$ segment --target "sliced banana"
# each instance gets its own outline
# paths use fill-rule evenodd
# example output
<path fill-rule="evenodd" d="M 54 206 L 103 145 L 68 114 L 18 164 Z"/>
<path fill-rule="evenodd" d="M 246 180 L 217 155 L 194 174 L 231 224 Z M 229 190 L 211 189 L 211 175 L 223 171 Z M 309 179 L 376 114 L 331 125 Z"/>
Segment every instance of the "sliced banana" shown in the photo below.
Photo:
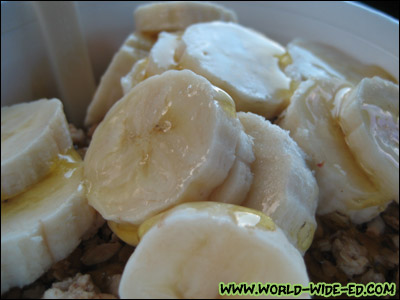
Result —
<path fill-rule="evenodd" d="M 271 118 L 275 116 L 286 106 L 290 93 L 290 79 L 283 74 L 279 68 L 277 56 L 284 53 L 284 48 L 275 42 L 253 31 L 232 23 L 214 22 L 193 25 L 186 29 L 185 34 L 161 32 L 147 59 L 136 63 L 132 69 L 121 81 L 125 94 L 141 81 L 156 74 L 160 74 L 170 69 L 189 69 L 209 79 L 212 83 L 229 92 L 234 99 L 238 110 L 253 111 Z M 240 74 L 230 71 L 239 66 L 241 70 Z"/>
<path fill-rule="evenodd" d="M 134 13 L 135 26 L 138 31 L 149 33 L 157 33 L 163 31 L 176 31 L 183 30 L 190 25 L 196 23 L 208 22 L 218 20 L 229 22 L 237 22 L 237 16 L 233 11 L 221 6 L 212 3 L 188 1 L 177 1 L 175 2 L 165 2 L 143 5 L 137 8 Z"/>
<path fill-rule="evenodd" d="M 60 100 L 56 99 L 44 99 L 36 101 L 1 108 L 1 201 L 8 199 L 26 190 L 31 186 L 36 183 L 49 173 L 54 161 L 59 153 L 63 153 L 72 146 L 72 142 L 68 128 L 68 124 L 63 111 L 63 106 Z"/>
<path fill-rule="evenodd" d="M 51 265 L 69 255 L 78 245 L 81 238 L 92 225 L 95 217 L 95 211 L 87 204 L 86 193 L 83 183 L 83 164 L 79 155 L 74 150 L 70 150 L 65 154 L 60 154 L 52 172 L 42 180 L 23 193 L 1 204 L 1 293 L 13 287 L 21 287 L 33 282 L 49 269 Z"/>
<path fill-rule="evenodd" d="M 91 102 L 87 110 L 87 113 L 85 119 L 85 125 L 88 126 L 100 122 L 113 104 L 123 96 L 122 88 L 120 83 L 121 77 L 125 76 L 131 69 L 135 62 L 147 56 L 154 42 L 153 38 L 142 35 L 138 33 L 134 33 L 129 35 L 113 58 L 110 64 L 101 79 L 99 85 Z"/>
<path fill-rule="evenodd" d="M 138 61 L 133 65 L 132 69 L 128 74 L 121 78 L 121 83 L 125 96 L 132 88 L 145 79 L 154 75 L 161 74 L 165 71 L 178 68 L 178 65 L 175 59 L 175 53 L 180 44 L 180 33 L 174 33 L 162 32 L 158 35 L 158 39 L 150 51 L 148 57 Z"/>
<path fill-rule="evenodd" d="M 249 111 L 272 118 L 282 111 L 288 104 L 291 80 L 280 69 L 277 56 L 283 55 L 285 51 L 282 46 L 261 34 L 237 24 L 220 22 L 216 22 L 196 24 L 187 28 L 182 36 L 183 50 L 178 64 L 183 68 L 191 70 L 205 77 L 214 84 L 229 93 L 234 100 L 238 111 Z"/>
<path fill-rule="evenodd" d="M 363 79 L 355 88 L 344 91 L 336 96 L 334 112 L 335 111 L 349 147 L 357 161 L 368 174 L 374 182 L 378 183 L 382 190 L 387 192 L 389 197 L 399 202 L 399 89 L 398 85 L 378 77 Z"/>
<path fill-rule="evenodd" d="M 253 174 L 251 170 L 251 164 L 254 162 L 255 158 L 253 150 L 253 139 L 242 130 L 237 146 L 236 153 L 236 159 L 227 177 L 223 183 L 213 191 L 209 199 L 207 200 L 211 201 L 229 203 L 239 205 L 244 201 L 253 181 Z"/>
<path fill-rule="evenodd" d="M 158 37 L 157 41 L 154 45 L 149 54 L 149 60 L 146 72 L 148 76 L 152 76 L 157 74 L 161 74 L 168 70 L 175 69 L 179 66 L 175 59 L 175 53 L 180 44 L 181 33 L 175 33 L 161 32 Z"/>
<path fill-rule="evenodd" d="M 332 79 L 328 81 L 320 80 L 308 80 L 301 83 L 291 99 L 291 102 L 278 124 L 283 128 L 290 131 L 290 135 L 309 156 L 311 160 L 310 164 L 315 173 L 319 188 L 319 200 L 318 213 L 323 214 L 338 211 L 351 217 L 354 222 L 359 223 L 367 221 L 377 215 L 385 208 L 385 204 L 391 200 L 380 191 L 355 160 L 346 142 L 342 131 L 331 113 L 334 98 L 337 91 L 348 86 L 342 81 Z"/>
<path fill-rule="evenodd" d="M 235 204 L 239 205 L 244 201 L 252 183 L 253 177 L 251 170 L 251 165 L 255 159 L 253 151 L 253 143 L 251 137 L 247 135 L 243 130 L 241 132 L 236 149 L 236 159 L 226 178 L 221 185 L 214 189 L 207 201 L 211 201 Z M 112 231 L 121 239 L 130 245 L 135 246 L 139 243 L 138 230 L 139 226 L 127 223 L 123 224 L 109 221 L 108 224 Z"/>
<path fill-rule="evenodd" d="M 89 185 L 88 201 L 105 219 L 119 223 L 129 223 L 137 226 L 149 217 L 180 202 L 206 200 L 214 189 L 224 181 L 235 160 L 236 146 L 243 128 L 236 116 L 234 102 L 225 92 L 225 97 L 220 96 L 221 90 L 214 87 L 204 78 L 188 70 L 178 71 L 172 70 L 149 78 L 139 84 L 113 106 L 101 124 L 97 128 L 85 157 L 85 176 Z"/>
<path fill-rule="evenodd" d="M 276 125 L 272 124 L 260 116 L 250 113 L 239 112 L 238 116 L 245 129 L 245 132 L 254 138 L 254 145 L 255 161 L 253 165 L 254 178 L 250 191 L 242 205 L 251 208 L 259 210 L 271 217 L 274 221 L 286 234 L 290 242 L 304 254 L 311 244 L 316 226 L 315 214 L 318 202 L 318 188 L 317 183 L 311 171 L 305 163 L 305 154 L 287 132 Z"/>
<path fill-rule="evenodd" d="M 252 183 L 253 177 L 251 170 L 251 165 L 255 159 L 253 151 L 253 145 L 252 138 L 242 131 L 236 149 L 236 159 L 224 182 L 213 191 L 207 201 L 211 201 L 235 204 L 239 205 L 244 201 Z M 108 221 L 108 224 L 112 231 L 122 240 L 132 246 L 137 246 L 139 242 L 138 232 L 139 226 L 126 223 L 117 223 L 112 221 Z"/>
<path fill-rule="evenodd" d="M 134 87 L 139 83 L 147 78 L 146 69 L 147 69 L 148 61 L 149 61 L 147 57 L 137 61 L 133 66 L 131 70 L 131 71 L 121 78 L 120 81 L 123 92 L 123 95 L 125 95 Z"/>
<path fill-rule="evenodd" d="M 379 76 L 386 79 L 395 80 L 392 76 L 380 67 L 376 66 L 369 66 L 365 65 L 348 55 L 333 47 L 310 41 L 300 39 L 296 39 L 287 45 L 287 54 L 281 58 L 281 62 L 284 68 L 286 74 L 296 81 L 303 81 L 309 79 L 317 78 L 328 79 L 333 77 L 348 81 L 354 85 L 356 85 L 365 77 Z"/>
<path fill-rule="evenodd" d="M 265 282 L 300 284 L 307 286 L 309 282 L 303 258 L 297 250 L 290 244 L 285 235 L 274 223 L 271 219 L 260 212 L 242 207 L 228 204 L 212 202 L 199 202 L 182 204 L 171 209 L 146 221 L 139 229 L 141 236 L 141 241 L 128 261 L 123 272 L 119 288 L 119 294 L 122 299 L 137 298 L 179 298 L 188 299 L 192 298 L 213 299 L 221 297 L 218 292 L 219 283 Z M 308 298 L 307 294 L 303 294 L 299 297 Z M 263 295 L 259 298 L 270 298 L 272 297 Z"/>

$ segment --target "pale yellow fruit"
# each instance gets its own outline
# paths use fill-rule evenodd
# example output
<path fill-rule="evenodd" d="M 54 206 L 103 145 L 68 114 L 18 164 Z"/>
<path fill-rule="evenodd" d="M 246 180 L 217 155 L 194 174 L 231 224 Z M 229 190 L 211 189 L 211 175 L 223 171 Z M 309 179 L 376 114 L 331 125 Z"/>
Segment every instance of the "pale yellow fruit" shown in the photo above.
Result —
<path fill-rule="evenodd" d="M 131 69 L 135 62 L 147 56 L 154 42 L 154 39 L 138 33 L 133 33 L 128 36 L 118 51 L 114 55 L 107 69 L 101 78 L 98 86 L 91 102 L 88 107 L 85 119 L 85 125 L 88 126 L 101 122 L 107 112 L 112 106 L 117 101 L 123 96 L 123 91 L 120 82 L 121 78 L 127 74 Z"/>
<path fill-rule="evenodd" d="M 277 225 L 285 232 L 290 242 L 304 254 L 311 244 L 316 226 L 315 214 L 318 202 L 318 186 L 313 174 L 306 164 L 306 156 L 294 140 L 289 136 L 288 132 L 273 124 L 256 114 L 239 112 L 238 116 L 245 129 L 245 132 L 253 138 L 254 146 L 255 161 L 252 166 L 254 177 L 250 190 L 243 205 L 261 211 L 272 218 Z"/>
<path fill-rule="evenodd" d="M 149 33 L 157 33 L 163 31 L 176 31 L 183 30 L 191 24 L 207 22 L 218 20 L 230 22 L 237 22 L 237 17 L 235 12 L 216 4 L 206 2 L 184 1 L 176 1 L 174 2 L 166 2 L 154 3 L 143 5 L 137 8 L 134 13 L 135 26 L 138 31 Z"/>
<path fill-rule="evenodd" d="M 372 180 L 380 186 L 381 190 L 387 193 L 389 198 L 399 201 L 399 90 L 398 85 L 378 77 L 372 78 L 365 78 L 354 88 L 343 91 L 336 96 L 334 110 L 345 136 L 345 140 L 357 161 Z"/>
<path fill-rule="evenodd" d="M 42 99 L 33 102 L 17 104 L 12 106 L 1 108 L 1 201 L 8 199 L 26 190 L 31 186 L 39 181 L 50 172 L 52 165 L 58 154 L 64 153 L 72 146 L 72 142 L 68 127 L 67 121 L 63 111 L 63 106 L 60 100 L 56 99 Z"/>
<path fill-rule="evenodd" d="M 33 282 L 43 274 L 55 263 L 67 257 L 79 244 L 83 235 L 94 225 L 95 211 L 87 203 L 85 187 L 83 183 L 83 166 L 80 156 L 74 150 L 70 150 L 65 154 L 59 156 L 51 173 L 28 190 L 13 198 L 1 203 L 1 294 L 13 287 L 22 287 Z"/>
<path fill-rule="evenodd" d="M 200 298 L 213 299 L 221 297 L 218 292 L 219 283 L 266 282 L 299 284 L 308 285 L 309 281 L 303 258 L 293 245 L 288 241 L 284 233 L 274 223 L 271 219 L 258 211 L 238 206 L 223 203 L 209 202 L 198 202 L 182 204 L 154 217 L 142 224 L 139 230 L 141 241 L 128 261 L 123 272 L 119 289 L 120 298 Z M 303 294 L 300 298 L 308 298 L 308 294 Z M 259 298 L 271 298 L 263 295 Z"/>
<path fill-rule="evenodd" d="M 227 94 L 221 99 L 220 95 L 221 91 L 212 86 L 206 79 L 187 70 L 181 71 L 168 71 L 160 75 L 152 76 L 139 84 L 113 106 L 94 134 L 85 158 L 85 174 L 89 187 L 88 199 L 91 205 L 106 219 L 117 223 L 139 225 L 149 217 L 181 202 L 205 200 L 210 196 L 211 192 L 225 180 L 236 158 L 236 147 L 243 129 L 235 114 L 233 101 Z"/>
<path fill-rule="evenodd" d="M 356 86 L 364 77 L 379 76 L 386 79 L 395 80 L 392 76 L 380 67 L 366 65 L 354 58 L 339 50 L 334 47 L 315 42 L 300 39 L 296 39 L 287 45 L 287 54 L 281 57 L 281 64 L 286 74 L 296 81 L 303 81 L 309 79 L 323 79 L 328 80 L 334 78 L 344 80 Z"/>
<path fill-rule="evenodd" d="M 276 42 L 255 31 L 236 24 L 216 21 L 192 25 L 186 29 L 182 36 L 183 49 L 180 50 L 180 56 L 179 65 L 183 68 L 189 69 L 207 78 L 212 83 L 230 94 L 234 100 L 238 111 L 250 111 L 271 118 L 278 115 L 287 105 L 290 95 L 290 79 L 279 69 L 278 56 L 284 54 L 285 49 Z"/>
<path fill-rule="evenodd" d="M 351 217 L 354 222 L 359 223 L 370 220 L 382 211 L 390 200 L 368 176 L 355 159 L 345 140 L 343 132 L 331 112 L 335 95 L 338 91 L 349 86 L 341 80 L 309 80 L 301 83 L 291 99 L 291 102 L 278 124 L 283 128 L 290 131 L 291 136 L 306 153 L 310 158 L 310 167 L 314 170 L 319 188 L 319 203 L 317 213 L 326 214 L 334 211 L 338 211 Z"/>

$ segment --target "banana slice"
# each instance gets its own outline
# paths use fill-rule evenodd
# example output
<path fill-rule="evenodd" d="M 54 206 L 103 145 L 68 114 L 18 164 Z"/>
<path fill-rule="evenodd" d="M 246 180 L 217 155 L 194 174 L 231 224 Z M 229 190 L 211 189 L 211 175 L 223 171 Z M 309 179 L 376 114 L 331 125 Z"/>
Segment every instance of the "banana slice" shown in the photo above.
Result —
<path fill-rule="evenodd" d="M 154 45 L 149 54 L 149 60 L 146 72 L 148 76 L 152 76 L 157 74 L 161 74 L 168 70 L 175 69 L 178 67 L 178 63 L 175 60 L 175 53 L 180 44 L 181 33 L 173 33 L 161 32 L 158 37 L 157 41 Z"/>
<path fill-rule="evenodd" d="M 378 183 L 382 190 L 388 192 L 388 196 L 399 202 L 399 89 L 398 85 L 382 79 L 378 77 L 371 78 L 366 78 L 361 81 L 358 86 L 351 90 L 347 89 L 348 93 L 343 93 L 335 99 L 335 109 L 341 127 L 345 135 L 346 141 L 354 156 L 362 167 L 368 174 L 374 182 Z"/>
<path fill-rule="evenodd" d="M 251 164 L 254 162 L 255 158 L 253 150 L 253 139 L 242 130 L 237 146 L 236 153 L 236 159 L 227 177 L 220 187 L 215 189 L 208 200 L 211 201 L 229 203 L 239 205 L 244 201 L 250 189 L 250 187 L 253 181 L 253 175 L 251 169 Z"/>
<path fill-rule="evenodd" d="M 328 79 L 333 77 L 348 81 L 356 86 L 364 77 L 378 76 L 393 81 L 394 79 L 391 75 L 381 68 L 377 66 L 369 66 L 365 65 L 339 50 L 329 46 L 314 42 L 300 39 L 296 39 L 287 45 L 287 53 L 281 61 L 286 74 L 296 81 L 303 81 L 308 79 L 317 78 Z"/>
<path fill-rule="evenodd" d="M 290 93 L 290 79 L 283 74 L 279 68 L 277 56 L 284 53 L 283 47 L 261 35 L 253 31 L 235 24 L 219 22 L 192 25 L 183 33 L 185 34 L 161 32 L 157 41 L 151 50 L 148 59 L 137 62 L 131 71 L 121 81 L 125 94 L 141 81 L 156 74 L 161 74 L 167 70 L 176 69 L 189 69 L 207 78 L 214 84 L 227 91 L 233 96 L 238 110 L 253 111 L 271 118 L 275 116 L 286 106 Z M 238 67 L 242 68 L 240 77 L 234 72 L 229 71 L 227 66 Z"/>
<path fill-rule="evenodd" d="M 288 103 L 290 90 L 290 79 L 280 69 L 277 56 L 283 55 L 285 51 L 282 46 L 259 33 L 236 24 L 216 22 L 198 24 L 192 25 L 185 30 L 182 39 L 184 49 L 181 55 L 179 64 L 182 68 L 189 69 L 207 78 L 210 82 L 228 92 L 234 100 L 238 111 L 249 111 L 272 118 L 282 111 Z"/>
<path fill-rule="evenodd" d="M 145 79 L 154 75 L 161 74 L 165 71 L 178 68 L 178 65 L 175 59 L 175 54 L 176 50 L 180 44 L 180 33 L 175 33 L 161 32 L 156 42 L 150 51 L 149 56 L 136 62 L 133 66 L 131 71 L 128 74 L 121 78 L 121 84 L 125 96 L 132 88 Z"/>
<path fill-rule="evenodd" d="M 317 213 L 322 214 L 338 211 L 349 216 L 356 223 L 365 222 L 372 218 L 385 208 L 386 203 L 391 200 L 380 191 L 356 162 L 344 138 L 343 132 L 331 114 L 334 98 L 337 91 L 349 85 L 342 82 L 332 79 L 328 81 L 320 80 L 308 80 L 301 83 L 291 99 L 291 102 L 278 124 L 283 128 L 290 131 L 290 135 L 309 156 L 311 160 L 311 167 L 315 172 L 319 188 L 319 204 Z"/>
<path fill-rule="evenodd" d="M 146 69 L 149 61 L 147 57 L 137 61 L 133 66 L 130 72 L 123 76 L 120 81 L 123 92 L 123 95 L 125 95 L 134 87 L 139 83 L 145 79 L 147 78 Z"/>
<path fill-rule="evenodd" d="M 23 193 L 1 204 L 1 293 L 13 287 L 20 287 L 32 283 L 44 273 L 53 264 L 69 255 L 78 245 L 82 236 L 92 226 L 95 216 L 95 211 L 88 205 L 83 184 L 83 164 L 79 155 L 74 150 L 70 150 L 65 154 L 60 154 L 52 172 L 42 180 Z"/>
<path fill-rule="evenodd" d="M 163 31 L 176 31 L 183 30 L 190 25 L 196 23 L 208 22 L 218 20 L 229 22 L 237 22 L 237 16 L 233 11 L 221 6 L 211 3 L 188 1 L 178 1 L 174 2 L 153 3 L 141 6 L 136 9 L 134 13 L 135 26 L 138 31 L 149 33 L 157 33 Z"/>
<path fill-rule="evenodd" d="M 113 104 L 123 96 L 122 88 L 120 83 L 121 77 L 125 76 L 131 69 L 135 62 L 147 56 L 154 42 L 153 38 L 148 37 L 138 33 L 134 33 L 129 35 L 113 58 L 106 71 L 101 78 L 100 83 L 88 108 L 85 120 L 85 125 L 88 126 L 100 122 Z"/>
<path fill-rule="evenodd" d="M 181 202 L 206 200 L 214 189 L 224 181 L 236 158 L 235 151 L 242 130 L 242 126 L 236 116 L 234 102 L 225 92 L 225 97 L 221 97 L 221 90 L 215 88 L 205 79 L 188 70 L 178 71 L 171 70 L 147 79 L 131 90 L 126 96 L 116 103 L 96 130 L 85 157 L 85 176 L 89 185 L 88 199 L 90 204 L 99 211 L 104 218 L 119 223 L 129 223 L 137 226 L 151 216 Z"/>
<path fill-rule="evenodd" d="M 62 104 L 58 99 L 43 99 L 37 101 L 19 104 L 8 107 L 1 107 L 1 201 L 8 199 L 26 190 L 31 186 L 36 183 L 49 173 L 54 160 L 59 153 L 63 153 L 68 149 L 72 147 L 72 142 Z"/>
<path fill-rule="evenodd" d="M 304 254 L 311 244 L 316 226 L 315 214 L 318 202 L 318 187 L 315 178 L 305 162 L 305 156 L 303 152 L 286 131 L 255 114 L 242 112 L 237 114 L 245 129 L 245 132 L 254 138 L 254 151 L 256 159 L 253 165 L 254 179 L 249 193 L 245 201 L 242 205 L 251 208 L 259 210 L 271 217 L 274 221 L 286 234 L 290 242 Z"/>
<path fill-rule="evenodd" d="M 234 205 L 212 202 L 198 202 L 179 205 L 164 213 L 148 220 L 140 226 L 141 241 L 128 261 L 123 272 L 119 288 L 119 294 L 122 299 L 141 298 L 177 298 L 188 299 L 192 298 L 215 299 L 220 297 L 218 291 L 219 283 L 266 282 L 300 284 L 307 286 L 309 281 L 303 259 L 299 252 L 290 244 L 285 235 L 274 223 L 271 219 L 260 212 Z M 259 298 L 268 298 L 272 297 L 263 295 Z M 300 297 L 309 297 L 303 293 Z"/>
<path fill-rule="evenodd" d="M 236 149 L 236 159 L 225 180 L 220 186 L 215 189 L 207 200 L 210 201 L 221 202 L 235 204 L 239 205 L 243 202 L 250 188 L 253 178 L 250 166 L 254 161 L 253 144 L 251 137 L 241 131 L 240 137 Z M 139 242 L 138 232 L 139 226 L 126 223 L 117 223 L 112 221 L 108 221 L 108 224 L 111 230 L 122 240 L 132 246 L 137 246 Z M 221 103 L 223 95 L 222 90 L 219 97 Z"/>

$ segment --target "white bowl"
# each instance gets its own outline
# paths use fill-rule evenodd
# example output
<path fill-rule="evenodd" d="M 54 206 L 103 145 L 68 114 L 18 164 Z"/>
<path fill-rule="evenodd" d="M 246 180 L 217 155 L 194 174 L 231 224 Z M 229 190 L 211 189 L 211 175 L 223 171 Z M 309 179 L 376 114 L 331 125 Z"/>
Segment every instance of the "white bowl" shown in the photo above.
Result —
<path fill-rule="evenodd" d="M 59 97 L 65 102 L 69 119 L 79 124 L 83 118 L 86 107 L 90 101 L 93 90 L 90 83 L 94 76 L 96 83 L 109 63 L 112 56 L 127 35 L 134 30 L 132 11 L 143 2 L 85 2 L 53 4 L 49 11 L 56 11 L 49 16 L 41 17 L 36 6 L 30 2 L 13 2 L 3 1 L 1 5 L 1 106 L 46 97 Z M 340 49 L 365 63 L 378 65 L 389 71 L 398 81 L 399 73 L 399 24 L 397 20 L 365 6 L 351 2 L 315 2 L 311 1 L 299 2 L 268 1 L 263 2 L 219 2 L 223 5 L 236 11 L 241 24 L 258 30 L 285 45 L 294 38 L 299 37 L 328 44 Z M 66 57 L 78 47 L 78 53 L 88 54 L 87 60 L 83 59 L 79 67 L 86 69 L 72 76 L 80 85 L 70 94 L 71 86 L 63 84 L 63 74 L 74 67 L 74 59 L 62 66 L 58 65 L 61 57 Z M 48 38 L 49 32 L 53 39 Z M 59 52 L 54 54 L 54 48 Z M 59 32 L 59 36 L 53 36 Z"/>

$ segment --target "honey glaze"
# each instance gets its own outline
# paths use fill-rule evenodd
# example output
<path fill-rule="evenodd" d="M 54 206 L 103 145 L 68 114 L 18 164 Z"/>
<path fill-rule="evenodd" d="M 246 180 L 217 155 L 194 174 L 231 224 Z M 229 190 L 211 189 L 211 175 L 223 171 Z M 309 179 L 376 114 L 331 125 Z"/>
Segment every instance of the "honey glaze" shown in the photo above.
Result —
<path fill-rule="evenodd" d="M 82 172 L 82 160 L 78 153 L 71 147 L 65 154 L 59 154 L 53 163 L 50 173 L 37 183 L 18 195 L 1 203 L 1 213 L 2 225 L 8 219 L 28 210 L 34 210 L 38 208 L 38 206 L 47 205 L 45 202 L 58 202 L 59 195 L 65 188 L 66 182 L 71 182 L 68 186 L 68 188 L 75 189 L 79 191 L 84 188 L 83 183 L 82 176 L 74 176 Z"/>

